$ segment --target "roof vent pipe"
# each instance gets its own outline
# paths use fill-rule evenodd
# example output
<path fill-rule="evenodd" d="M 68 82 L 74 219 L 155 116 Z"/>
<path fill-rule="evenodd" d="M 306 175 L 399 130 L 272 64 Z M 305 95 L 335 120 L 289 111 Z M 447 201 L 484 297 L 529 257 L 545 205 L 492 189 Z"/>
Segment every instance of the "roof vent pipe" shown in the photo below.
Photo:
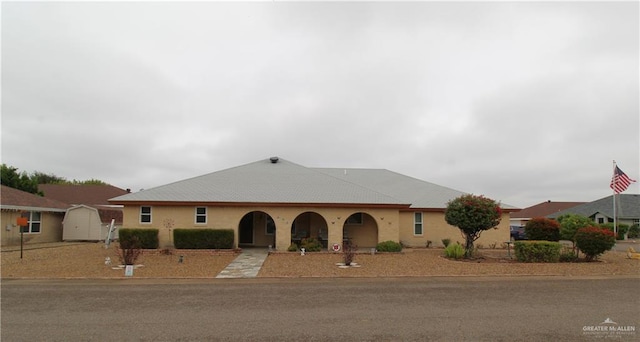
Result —
<path fill-rule="evenodd" d="M 275 164 L 276 163 L 280 160 L 279 159 L 278 157 L 271 157 L 270 159 L 271 163 Z"/>

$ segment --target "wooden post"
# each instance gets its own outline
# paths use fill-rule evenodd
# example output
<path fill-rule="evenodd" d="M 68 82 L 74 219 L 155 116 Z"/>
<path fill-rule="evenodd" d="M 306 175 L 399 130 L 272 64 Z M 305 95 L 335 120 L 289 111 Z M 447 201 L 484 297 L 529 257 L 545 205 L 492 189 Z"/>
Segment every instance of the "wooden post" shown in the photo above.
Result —
<path fill-rule="evenodd" d="M 17 218 L 17 224 L 20 228 L 21 239 L 20 250 L 20 257 L 22 260 L 23 256 L 23 239 L 24 231 L 23 227 L 29 226 L 28 225 L 28 219 L 25 217 L 21 216 Z"/>

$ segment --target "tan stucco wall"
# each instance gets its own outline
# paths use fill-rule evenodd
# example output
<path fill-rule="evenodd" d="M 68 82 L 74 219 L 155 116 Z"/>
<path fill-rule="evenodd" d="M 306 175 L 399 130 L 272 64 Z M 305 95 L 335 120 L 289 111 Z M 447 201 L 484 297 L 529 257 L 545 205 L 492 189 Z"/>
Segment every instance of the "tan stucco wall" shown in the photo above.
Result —
<path fill-rule="evenodd" d="M 41 212 L 41 229 L 40 233 L 24 233 L 24 244 L 42 243 L 51 242 L 57 242 L 62 241 L 62 221 L 64 217 L 64 213 Z M 17 225 L 17 219 L 22 213 L 17 211 L 2 210 L 1 215 L 2 228 L 1 235 L 1 246 L 11 246 L 20 245 L 20 229 Z"/>
<path fill-rule="evenodd" d="M 444 212 L 423 212 L 423 234 L 419 236 L 414 235 L 414 212 L 402 212 L 400 215 L 400 228 L 401 226 L 400 240 L 405 246 L 416 247 L 425 247 L 428 240 L 432 241 L 432 247 L 443 247 L 442 239 L 449 238 L 453 242 L 459 241 L 460 243 L 464 243 L 464 239 L 459 229 L 446 223 L 444 216 Z M 510 237 L 509 228 L 509 214 L 504 212 L 500 224 L 496 229 L 492 229 L 482 232 L 481 237 L 475 242 L 486 248 L 495 243 L 498 248 L 504 242 L 509 241 Z"/>
<path fill-rule="evenodd" d="M 148 224 L 139 223 L 140 206 L 125 206 L 123 211 L 124 217 L 123 228 L 154 228 L 159 229 L 160 248 L 173 246 L 171 230 L 177 228 L 234 229 L 236 246 L 239 240 L 238 231 L 239 223 L 243 216 L 251 212 L 263 212 L 271 216 L 276 226 L 276 236 L 266 236 L 264 229 L 256 229 L 254 237 L 254 246 L 266 246 L 275 243 L 275 248 L 282 251 L 287 249 L 291 243 L 291 226 L 294 220 L 301 214 L 308 212 L 314 212 L 321 216 L 326 222 L 328 242 L 328 249 L 335 243 L 342 245 L 343 237 L 343 226 L 347 231 L 349 235 L 359 247 L 374 247 L 377 242 L 386 240 L 399 241 L 399 213 L 397 209 L 375 208 L 345 208 L 307 207 L 233 207 L 211 206 L 207 207 L 207 224 L 195 224 L 195 206 L 166 206 L 152 205 L 152 222 Z M 344 225 L 347 217 L 356 212 L 362 212 L 370 216 L 364 215 L 365 219 L 362 225 Z M 317 235 L 317 229 L 323 227 L 321 222 L 316 220 L 311 225 L 310 236 Z"/>

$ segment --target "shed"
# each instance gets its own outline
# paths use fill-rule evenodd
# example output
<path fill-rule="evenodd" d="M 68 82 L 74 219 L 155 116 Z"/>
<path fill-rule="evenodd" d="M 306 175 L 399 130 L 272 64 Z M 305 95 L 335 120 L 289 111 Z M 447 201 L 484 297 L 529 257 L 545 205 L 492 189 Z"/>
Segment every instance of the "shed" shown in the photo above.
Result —
<path fill-rule="evenodd" d="M 102 223 L 98 209 L 84 205 L 77 205 L 67 209 L 63 223 L 63 240 L 66 241 L 72 240 L 93 241 L 97 241 L 106 239 L 109 227 Z"/>

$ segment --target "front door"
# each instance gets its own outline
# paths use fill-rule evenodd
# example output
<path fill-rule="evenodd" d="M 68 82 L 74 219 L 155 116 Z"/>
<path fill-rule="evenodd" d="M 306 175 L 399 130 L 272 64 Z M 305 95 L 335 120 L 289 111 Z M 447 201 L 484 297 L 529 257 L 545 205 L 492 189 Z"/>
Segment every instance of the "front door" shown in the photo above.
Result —
<path fill-rule="evenodd" d="M 240 222 L 239 231 L 239 244 L 250 245 L 254 244 L 253 231 L 253 221 L 254 223 L 253 213 L 249 213 L 242 218 Z"/>

